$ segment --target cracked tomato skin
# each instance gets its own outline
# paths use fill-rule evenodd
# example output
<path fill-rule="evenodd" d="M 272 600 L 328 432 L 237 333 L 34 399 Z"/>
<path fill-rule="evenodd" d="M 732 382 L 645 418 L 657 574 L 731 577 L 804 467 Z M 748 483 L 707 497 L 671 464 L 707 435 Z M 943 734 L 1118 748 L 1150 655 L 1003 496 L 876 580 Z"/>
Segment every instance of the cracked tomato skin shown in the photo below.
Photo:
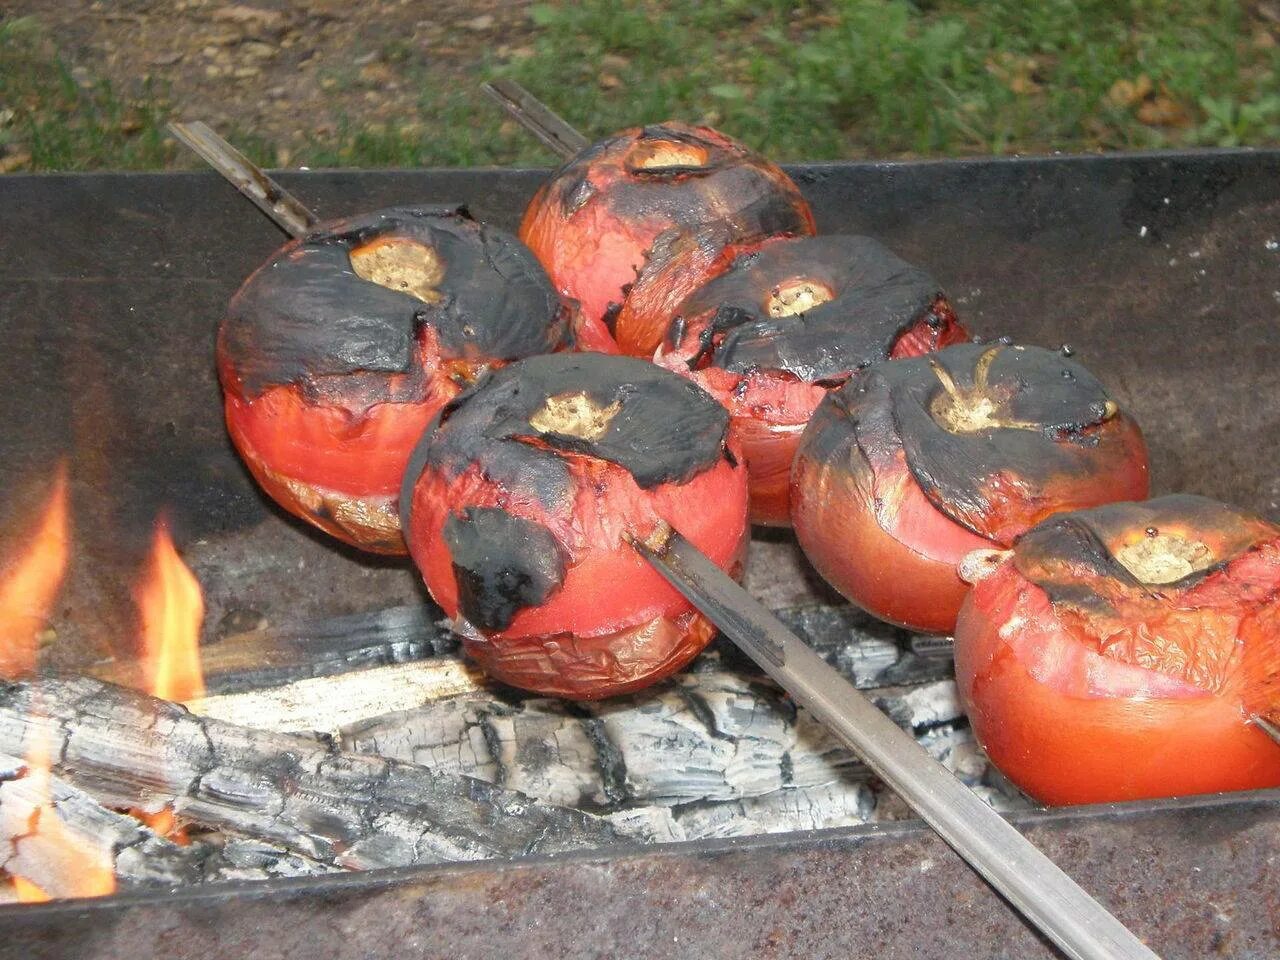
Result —
<path fill-rule="evenodd" d="M 936 282 L 870 238 L 839 236 L 814 238 L 776 237 L 719 249 L 706 232 L 675 242 L 663 261 L 664 271 L 680 277 L 642 276 L 622 313 L 623 318 L 639 300 L 646 314 L 657 318 L 666 336 L 653 361 L 696 382 L 723 403 L 731 413 L 731 430 L 741 443 L 751 480 L 751 522 L 768 526 L 791 526 L 790 475 L 801 435 L 823 398 L 861 367 L 878 360 L 921 356 L 971 339 Z M 832 296 L 806 313 L 781 317 L 769 314 L 768 303 L 781 284 L 808 276 L 816 277 Z M 722 363 L 734 351 L 753 350 L 749 363 Z M 651 286 L 669 292 L 661 308 L 647 296 Z"/>
<path fill-rule="evenodd" d="M 721 243 L 748 241 L 780 233 L 808 235 L 815 231 L 812 215 L 796 186 L 779 167 L 730 138 L 710 128 L 668 123 L 627 129 L 589 147 L 561 167 L 536 193 L 526 211 L 518 234 L 544 265 L 559 293 L 579 303 L 582 311 L 576 328 L 579 349 L 650 357 L 663 332 L 641 316 L 623 318 L 616 330 L 609 327 L 628 298 L 629 291 L 647 265 L 654 243 L 664 232 L 676 237 L 714 224 L 722 234 Z"/>
<path fill-rule="evenodd" d="M 977 739 L 1000 770 L 1033 798 L 1048 804 L 1096 803 L 1280 786 L 1280 747 L 1248 720 L 1255 715 L 1280 716 L 1280 529 L 1273 528 L 1272 538 L 1253 545 L 1191 585 L 1162 586 L 1159 595 L 1118 578 L 1099 579 L 1077 568 L 1058 600 L 1050 599 L 1055 584 L 1039 585 L 1020 569 L 1019 547 L 977 583 L 961 609 L 955 635 L 956 684 Z M 1141 639 L 1143 655 L 1116 639 L 1128 635 Z"/>
<path fill-rule="evenodd" d="M 803 432 L 826 395 L 844 381 L 807 382 L 786 370 L 758 368 L 745 373 L 732 372 L 704 363 L 689 367 L 697 340 L 696 324 L 686 336 L 684 349 L 657 352 L 654 362 L 691 379 L 726 406 L 731 415 L 730 430 L 741 446 L 750 477 L 750 522 L 765 526 L 786 527 L 792 525 L 791 473 Z M 889 355 L 893 358 L 920 356 L 969 339 L 968 333 L 953 317 L 939 325 L 924 319 L 913 325 L 892 342 Z"/>
<path fill-rule="evenodd" d="M 400 483 L 412 448 L 437 412 L 462 389 L 456 380 L 446 373 L 429 330 L 421 335 L 422 369 L 428 372 L 422 392 L 411 398 L 368 405 L 335 398 L 326 403 L 309 402 L 296 385 L 273 386 L 252 399 L 230 389 L 224 391 L 224 414 L 229 435 L 240 456 L 261 487 L 282 507 L 340 540 L 372 552 L 394 555 L 406 554 L 396 509 Z M 233 374 L 226 372 L 223 382 L 229 382 Z"/>
<path fill-rule="evenodd" d="M 747 546 L 747 474 L 721 408 L 695 387 L 642 360 L 594 354 L 563 354 L 514 364 L 446 410 L 420 443 L 421 464 L 411 465 L 402 502 L 410 551 L 435 601 L 458 623 L 466 651 L 489 675 L 512 686 L 571 699 L 597 699 L 643 688 L 687 665 L 712 638 L 715 629 L 631 547 L 631 539 L 650 540 L 667 525 L 679 531 L 722 569 L 739 572 Z M 661 450 L 631 434 L 611 448 L 597 436 L 567 440 L 537 428 L 540 404 L 584 389 L 598 400 L 597 408 L 641 431 L 670 429 L 692 407 L 704 424 L 697 439 L 673 439 Z M 456 533 L 463 521 L 483 510 L 495 513 L 520 536 L 492 536 L 474 550 Z M 514 541 L 541 544 L 520 564 L 505 556 Z M 666 392 L 648 408 L 636 408 L 656 386 Z"/>
<path fill-rule="evenodd" d="M 571 311 L 560 302 L 537 260 L 511 235 L 476 222 L 462 208 L 392 208 L 318 225 L 306 236 L 287 243 L 250 276 L 232 300 L 218 334 L 217 360 L 228 432 L 239 454 L 263 490 L 284 509 L 340 540 L 370 552 L 405 555 L 398 511 L 399 484 L 413 447 L 435 414 L 483 371 L 520 357 L 561 348 Z M 394 280 L 362 266 L 381 257 L 402 273 Z M 404 257 L 418 257 L 408 274 Z"/>
<path fill-rule="evenodd" d="M 1063 471 L 1042 468 L 1042 461 L 1027 457 L 984 464 L 993 481 L 982 485 L 985 508 L 972 526 L 938 507 L 939 490 L 926 491 L 912 468 L 903 436 L 898 432 L 892 403 L 876 391 L 862 392 L 863 378 L 907 361 L 892 360 L 856 375 L 841 391 L 830 393 L 813 417 L 796 454 L 791 477 L 791 518 L 799 543 L 816 570 L 843 595 L 878 618 L 921 632 L 951 633 L 969 586 L 958 576 L 958 563 L 973 550 L 1006 547 L 1043 518 L 1061 511 L 1145 497 L 1149 488 L 1147 452 L 1139 426 L 1122 411 L 1077 431 L 1074 443 L 1036 434 L 1045 455 L 1062 446 L 1070 456 Z M 984 348 L 951 347 L 935 356 Z"/>

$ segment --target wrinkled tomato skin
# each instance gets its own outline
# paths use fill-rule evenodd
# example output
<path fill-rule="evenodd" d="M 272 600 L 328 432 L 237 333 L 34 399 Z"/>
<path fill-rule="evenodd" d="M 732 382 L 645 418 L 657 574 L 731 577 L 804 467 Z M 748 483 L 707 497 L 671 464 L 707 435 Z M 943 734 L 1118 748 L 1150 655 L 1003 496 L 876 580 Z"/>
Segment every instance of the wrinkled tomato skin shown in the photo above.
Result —
<path fill-rule="evenodd" d="M 776 527 L 790 526 L 790 478 L 793 461 L 805 423 L 771 423 L 762 419 L 739 415 L 731 417 L 730 432 L 739 440 L 751 479 L 750 500 L 750 519 L 753 524 Z"/>
<path fill-rule="evenodd" d="M 592 701 L 634 692 L 673 674 L 689 664 L 715 636 L 716 628 L 695 610 L 592 636 L 580 636 L 569 633 L 513 638 L 500 642 L 464 637 L 464 650 L 488 675 L 511 686 L 563 698 Z"/>
<path fill-rule="evenodd" d="M 224 409 L 228 432 L 241 458 L 264 491 L 288 511 L 346 543 L 371 552 L 397 556 L 407 555 L 397 516 L 397 489 L 415 441 L 443 403 L 383 403 L 355 416 L 338 406 L 309 405 L 294 386 L 273 387 L 251 402 L 226 391 Z"/>
<path fill-rule="evenodd" d="M 968 588 L 956 572 L 959 562 L 972 550 L 993 547 L 992 543 L 951 520 L 931 505 L 912 476 L 902 456 L 872 478 L 817 462 L 801 454 L 796 458 L 791 483 L 792 522 L 799 543 L 816 570 L 843 595 L 881 619 L 921 632 L 950 633 Z M 880 497 L 883 509 L 877 514 L 875 500 Z"/>
<path fill-rule="evenodd" d="M 1210 693 L 1082 649 L 1083 645 L 1053 621 L 1048 598 L 1040 587 L 1027 582 L 1008 561 L 978 583 L 963 604 L 955 632 L 955 666 L 960 697 L 979 742 L 999 769 L 1034 799 L 1052 805 L 1096 803 L 1280 786 L 1280 750 L 1262 731 L 1247 723 L 1237 689 Z M 1038 680 L 1009 639 L 1029 622 L 1045 630 Z M 1105 693 L 1109 685 L 1120 689 L 1118 696 Z"/>
<path fill-rule="evenodd" d="M 779 167 L 711 128 L 669 124 L 621 131 L 572 159 L 537 190 L 523 216 L 518 235 L 542 263 L 559 293 L 580 305 L 582 316 L 577 327 L 580 349 L 651 357 L 663 330 L 625 320 L 617 338 L 603 319 L 626 302 L 630 288 L 646 265 L 657 237 L 666 231 L 692 232 L 716 222 L 727 227 L 722 244 L 756 239 L 771 233 L 814 234 L 813 215 L 795 185 Z M 709 164 L 699 173 L 672 173 L 667 176 L 641 175 L 627 165 L 633 150 L 644 143 L 668 140 L 663 131 L 695 144 L 709 155 Z"/>
<path fill-rule="evenodd" d="M 654 239 L 667 224 L 646 222 L 630 223 L 617 217 L 605 206 L 582 211 L 569 221 L 563 221 L 546 196 L 548 185 L 543 185 L 531 202 L 519 231 L 520 239 L 534 252 L 562 294 L 580 303 L 582 317 L 579 336 L 586 341 L 579 349 L 616 353 L 621 351 L 602 319 L 612 305 L 620 305 L 625 298 L 621 288 L 634 280 Z"/>
<path fill-rule="evenodd" d="M 355 415 L 336 405 L 309 405 L 294 386 L 272 387 L 255 400 L 243 400 L 228 391 L 225 402 L 226 423 L 239 452 L 271 464 L 276 471 L 302 482 L 353 495 L 396 495 L 412 447 L 445 401 L 414 403 L 382 403 Z"/>
<path fill-rule="evenodd" d="M 434 599 L 451 618 L 459 614 L 458 587 L 443 530 L 449 515 L 465 507 L 504 504 L 514 513 L 580 534 L 584 542 L 559 588 L 542 604 L 519 610 L 505 630 L 465 639 L 466 652 L 490 675 L 513 686 L 549 695 L 590 701 L 643 688 L 685 667 L 713 638 L 716 630 L 638 554 L 625 537 L 649 538 L 662 520 L 671 525 L 721 568 L 739 574 L 750 534 L 747 522 L 747 475 L 731 435 L 728 442 L 735 459 L 726 458 L 682 484 L 668 483 L 643 491 L 623 469 L 610 465 L 573 466 L 579 492 L 570 517 L 550 518 L 538 505 L 512 503 L 494 483 L 471 474 L 451 483 L 432 471 L 423 472 L 414 488 L 408 540 L 415 560 Z"/>
<path fill-rule="evenodd" d="M 580 481 L 571 526 L 589 535 L 586 549 L 576 557 L 561 587 L 541 605 L 520 610 L 506 629 L 492 635 L 492 641 L 566 633 L 586 635 L 617 631 L 659 618 L 672 618 L 688 610 L 688 602 L 623 539 L 624 532 L 644 540 L 651 535 L 657 518 L 668 523 L 723 569 L 731 569 L 739 562 L 749 532 L 745 520 L 747 497 L 746 472 L 724 460 L 682 485 L 670 483 L 642 492 L 623 470 L 609 467 L 589 483 Z M 409 535 L 414 557 L 435 600 L 451 618 L 459 613 L 458 589 L 442 528 L 450 515 L 467 506 L 488 506 L 501 501 L 501 492 L 487 480 L 450 485 L 428 470 L 415 487 Z M 545 520 L 538 510 L 509 509 L 532 519 Z"/>
<path fill-rule="evenodd" d="M 924 632 L 951 633 L 968 588 L 958 575 L 957 564 L 972 550 L 1005 548 L 1023 532 L 1051 514 L 1117 501 L 1146 499 L 1150 489 L 1145 444 L 1135 421 L 1120 413 L 1103 428 L 1107 431 L 1097 447 L 1111 468 L 1088 481 L 1063 484 L 1038 503 L 1010 503 L 999 541 L 985 538 L 949 518 L 930 502 L 910 471 L 900 445 L 886 462 L 873 466 L 858 454 L 839 466 L 818 463 L 798 451 L 791 479 L 791 519 L 800 545 L 815 568 L 839 592 L 874 616 L 907 628 Z"/>
<path fill-rule="evenodd" d="M 773 527 L 792 527 L 791 474 L 803 432 L 830 387 L 802 381 L 791 374 L 775 370 L 759 370 L 744 376 L 711 366 L 689 371 L 688 360 L 698 337 L 692 333 L 686 335 L 687 346 L 678 350 L 659 349 L 653 360 L 663 367 L 693 380 L 714 396 L 731 412 L 730 431 L 740 444 L 750 477 L 750 523 Z M 903 332 L 891 349 L 891 359 L 920 356 L 969 339 L 968 331 L 952 318 L 940 328 L 922 321 Z"/>

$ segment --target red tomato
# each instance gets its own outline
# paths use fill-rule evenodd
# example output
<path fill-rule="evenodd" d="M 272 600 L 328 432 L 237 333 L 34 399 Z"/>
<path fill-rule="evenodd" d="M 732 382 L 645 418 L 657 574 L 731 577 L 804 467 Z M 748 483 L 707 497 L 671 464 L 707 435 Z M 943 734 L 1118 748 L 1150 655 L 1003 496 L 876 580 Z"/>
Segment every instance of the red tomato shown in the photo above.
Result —
<path fill-rule="evenodd" d="M 728 407 L 733 431 L 741 442 L 751 478 L 751 522 L 775 526 L 790 525 L 790 472 L 803 430 L 826 393 L 866 364 L 892 357 L 916 356 L 970 339 L 933 279 L 867 237 L 830 236 L 815 238 L 770 238 L 758 243 L 733 246 L 714 258 L 707 252 L 716 248 L 697 237 L 679 246 L 669 261 L 691 264 L 680 284 L 652 282 L 651 286 L 686 292 L 680 301 L 666 301 L 661 325 L 668 330 L 667 343 L 656 353 L 654 362 L 691 378 Z M 656 316 L 658 308 L 644 299 L 643 275 L 623 312 L 639 299 Z"/>
<path fill-rule="evenodd" d="M 878 617 L 916 630 L 950 633 L 967 589 L 955 568 L 972 549 L 1006 546 L 1040 520 L 1056 512 L 1147 495 L 1147 454 L 1138 426 L 1108 400 L 1100 385 L 1082 367 L 1045 350 L 968 345 L 950 347 L 928 357 L 889 361 L 869 367 L 823 401 L 802 438 L 791 477 L 792 520 L 799 543 L 819 573 L 849 599 Z"/>
<path fill-rule="evenodd" d="M 722 230 L 720 245 L 780 233 L 813 234 L 813 217 L 796 187 L 780 168 L 714 129 L 669 123 L 625 130 L 591 146 L 563 166 L 537 192 L 526 211 L 519 233 L 548 271 L 557 290 L 581 305 L 582 321 L 579 330 L 581 349 L 605 351 L 610 348 L 648 358 L 660 340 L 664 328 L 647 323 L 642 317 L 619 313 L 661 234 L 673 238 L 715 224 Z"/>
<path fill-rule="evenodd" d="M 640 557 L 629 541 L 653 537 L 665 524 L 677 529 L 723 569 L 738 567 L 746 544 L 746 471 L 738 459 L 723 408 L 695 386 L 640 360 L 595 354 L 535 357 L 508 367 L 446 409 L 439 424 L 427 432 L 406 478 L 404 505 L 410 550 L 433 596 L 449 616 L 459 618 L 468 653 L 503 682 L 555 695 L 591 699 L 637 689 L 677 670 L 706 645 L 713 632 L 686 600 Z"/>
<path fill-rule="evenodd" d="M 1280 747 L 1249 721 L 1256 716 L 1280 719 L 1280 528 L 1200 497 L 1178 496 L 1055 516 L 1032 530 L 976 585 L 961 611 L 955 637 L 957 684 L 976 736 L 995 764 L 1019 787 L 1046 804 L 1076 804 L 1280 786 Z M 1148 541 L 1173 555 L 1144 568 L 1125 556 Z M 1154 542 L 1170 538 L 1176 543 L 1172 552 Z"/>
<path fill-rule="evenodd" d="M 395 499 L 411 449 L 435 414 L 481 371 L 525 355 L 555 349 L 562 344 L 567 314 L 539 264 L 512 236 L 481 226 L 460 211 L 405 208 L 324 224 L 307 237 L 286 245 L 248 279 L 233 301 L 218 338 L 218 363 L 228 429 L 236 448 L 263 489 L 289 511 L 342 540 L 376 553 L 405 554 Z"/>

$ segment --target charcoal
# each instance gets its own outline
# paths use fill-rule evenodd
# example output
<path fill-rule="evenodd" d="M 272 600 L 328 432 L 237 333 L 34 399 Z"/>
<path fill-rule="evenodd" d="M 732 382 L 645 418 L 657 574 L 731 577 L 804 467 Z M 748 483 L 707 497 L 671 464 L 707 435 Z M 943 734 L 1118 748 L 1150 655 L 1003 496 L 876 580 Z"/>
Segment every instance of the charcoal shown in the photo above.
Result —
<path fill-rule="evenodd" d="M 361 868 L 517 856 L 607 845 L 620 839 L 613 828 L 596 817 L 542 803 L 479 781 L 404 763 L 345 752 L 325 740 L 255 730 L 193 715 L 182 707 L 100 681 L 82 678 L 45 678 L 38 684 L 0 682 L 0 751 L 22 756 L 37 737 L 48 736 L 55 773 L 102 804 L 118 808 L 164 802 L 184 819 L 235 834 L 259 839 L 327 865 Z"/>

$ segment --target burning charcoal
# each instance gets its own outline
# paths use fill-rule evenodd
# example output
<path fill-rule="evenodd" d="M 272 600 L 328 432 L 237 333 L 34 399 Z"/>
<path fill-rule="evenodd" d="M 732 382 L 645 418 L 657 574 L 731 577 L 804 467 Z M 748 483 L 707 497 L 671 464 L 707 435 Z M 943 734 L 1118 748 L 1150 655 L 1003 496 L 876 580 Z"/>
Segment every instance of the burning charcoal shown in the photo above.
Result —
<path fill-rule="evenodd" d="M 369 717 L 407 709 L 426 702 L 476 690 L 483 679 L 479 671 L 456 658 L 449 657 L 351 671 L 337 675 L 304 679 L 284 686 L 186 701 L 186 706 L 195 714 L 245 726 L 291 733 L 335 733 L 344 726 Z"/>
<path fill-rule="evenodd" d="M 792 462 L 802 430 L 827 392 L 867 365 L 894 357 L 914 357 L 970 339 L 935 280 L 868 237 L 772 238 L 734 248 L 734 256 L 724 256 L 710 279 L 680 302 L 670 304 L 660 323 L 667 337 L 653 359 L 660 364 L 693 379 L 730 409 L 732 429 L 742 444 L 751 480 L 751 515 L 753 523 L 790 526 L 789 489 Z M 690 237 L 669 256 L 674 263 L 699 258 L 700 237 Z"/>
<path fill-rule="evenodd" d="M 191 715 L 180 706 L 87 678 L 46 678 L 37 690 L 24 683 L 0 683 L 0 751 L 21 754 L 35 737 L 48 736 L 56 773 L 103 804 L 122 808 L 147 803 L 165 802 L 184 820 L 260 839 L 326 864 L 380 866 L 501 857 L 605 845 L 618 839 L 608 824 L 588 815 L 536 803 L 521 795 L 466 778 L 445 775 L 419 767 L 342 752 L 321 741 L 249 729 Z"/>
<path fill-rule="evenodd" d="M 202 666 L 208 691 L 212 694 L 227 694 L 276 686 L 305 678 L 327 676 L 361 668 L 409 662 L 456 652 L 461 639 L 439 623 L 445 615 L 430 604 L 414 604 L 306 622 L 290 626 L 271 627 L 229 637 L 202 649 Z"/>
<path fill-rule="evenodd" d="M 953 672 L 949 639 L 938 638 L 926 648 L 917 637 L 877 619 L 853 606 L 811 605 L 775 611 L 778 618 L 862 690 L 881 686 L 915 684 L 950 678 Z"/>
<path fill-rule="evenodd" d="M 756 797 L 784 788 L 825 783 L 860 768 L 855 759 L 803 711 L 799 711 L 769 682 L 716 669 L 713 658 L 689 675 L 674 678 L 651 690 L 606 702 L 577 705 L 537 698 L 511 704 L 479 693 L 368 721 L 343 731 L 342 744 L 361 753 L 375 753 L 493 782 L 550 803 L 616 810 L 629 805 L 673 804 Z"/>
<path fill-rule="evenodd" d="M 284 247 L 248 279 L 232 301 L 218 337 L 218 363 L 228 430 L 245 463 L 264 490 L 289 511 L 348 543 L 380 553 L 404 554 L 395 499 L 412 446 L 436 413 L 487 368 L 561 347 L 568 315 L 535 257 L 511 235 L 475 222 L 464 209 L 405 207 L 324 223 Z"/>
<path fill-rule="evenodd" d="M 547 269 L 556 288 L 582 305 L 582 315 L 577 337 L 580 349 L 651 356 L 664 329 L 640 313 L 624 320 L 619 314 L 637 277 L 655 251 L 660 235 L 677 236 L 714 224 L 721 244 L 780 234 L 813 234 L 814 220 L 798 189 L 780 168 L 714 129 L 669 123 L 626 129 L 583 150 L 558 170 L 537 192 L 524 214 L 519 234 Z M 653 295 L 664 296 L 668 278 L 663 277 Z"/>
<path fill-rule="evenodd" d="M 876 363 L 823 400 L 805 432 L 794 462 L 792 516 L 798 541 L 821 575 L 848 598 L 883 619 L 919 630 L 950 633 L 968 587 L 957 574 L 958 563 L 971 551 L 1007 545 L 1041 519 L 1056 512 L 1121 500 L 1146 498 L 1148 487 L 1147 453 L 1140 429 L 1086 369 L 1055 352 L 1027 347 L 970 344 L 949 347 L 929 356 Z"/>
<path fill-rule="evenodd" d="M 941 680 L 921 685 L 877 690 L 872 698 L 895 722 L 906 728 L 919 731 L 942 724 L 952 722 L 962 715 L 954 680 Z"/>
<path fill-rule="evenodd" d="M 726 411 L 697 386 L 641 360 L 598 354 L 560 354 L 527 359 L 496 372 L 445 409 L 420 444 L 406 473 L 402 503 L 406 541 L 433 597 L 455 621 L 468 655 L 499 681 L 534 692 L 589 700 L 639 689 L 685 666 L 711 640 L 715 629 L 632 547 L 671 523 L 724 569 L 738 566 L 746 543 L 746 476 L 729 437 Z"/>
<path fill-rule="evenodd" d="M 619 835 L 644 844 L 678 842 L 689 839 L 684 829 L 677 821 L 668 807 L 648 806 L 623 810 L 609 814 L 604 817 Z"/>
<path fill-rule="evenodd" d="M 338 867 L 321 863 L 259 840 L 245 838 L 227 837 L 217 847 L 218 856 L 208 858 L 215 865 L 212 870 L 206 868 L 205 881 L 260 880 L 276 877 L 297 877 L 342 872 Z"/>
<path fill-rule="evenodd" d="M 60 778 L 35 769 L 31 763 L 0 754 L 0 869 L 37 885 L 48 896 L 93 896 L 113 892 L 118 881 L 124 885 L 184 885 L 202 880 L 202 851 L 183 847 L 160 836 L 131 816 L 114 812 Z"/>

